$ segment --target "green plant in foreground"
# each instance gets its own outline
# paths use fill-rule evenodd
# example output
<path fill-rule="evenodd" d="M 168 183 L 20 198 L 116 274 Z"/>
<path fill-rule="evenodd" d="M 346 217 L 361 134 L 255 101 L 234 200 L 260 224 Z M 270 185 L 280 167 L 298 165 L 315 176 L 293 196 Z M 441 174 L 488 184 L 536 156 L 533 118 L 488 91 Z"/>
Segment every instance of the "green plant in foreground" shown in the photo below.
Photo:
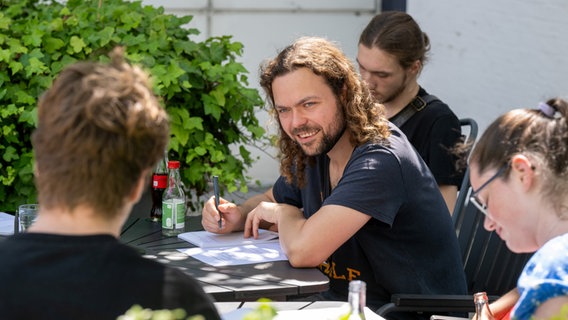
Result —
<path fill-rule="evenodd" d="M 205 320 L 204 316 L 198 315 L 192 316 L 190 317 L 186 317 L 186 313 L 182 308 L 178 309 L 170 310 L 166 309 L 160 310 L 154 310 L 142 308 L 140 305 L 134 305 L 124 314 L 118 317 L 117 320 Z"/>
<path fill-rule="evenodd" d="M 158 310 L 146 309 L 141 307 L 140 305 L 134 305 L 124 314 L 118 317 L 117 320 L 205 320 L 203 316 L 197 315 L 186 318 L 186 312 L 182 309 L 166 310 L 168 309 Z M 276 315 L 277 311 L 271 304 L 271 300 L 269 299 L 262 298 L 257 301 L 261 304 L 249 313 L 245 314 L 242 320 L 272 320 Z"/>
<path fill-rule="evenodd" d="M 178 17 L 165 13 L 162 7 L 142 6 L 141 1 L 111 0 L 70 0 L 63 4 L 57 1 L 23 0 L 0 0 L 0 155 L 0 211 L 14 212 L 18 204 L 35 202 L 36 192 L 33 183 L 33 158 L 30 135 L 37 123 L 36 107 L 38 97 L 50 86 L 52 81 L 65 66 L 80 60 L 108 61 L 107 53 L 117 45 L 125 45 L 127 58 L 131 62 L 141 65 L 152 75 L 156 91 L 171 118 L 171 139 L 168 158 L 182 161 L 182 179 L 187 189 L 197 196 L 208 190 L 208 180 L 211 175 L 217 175 L 229 192 L 237 191 L 246 192 L 249 178 L 244 174 L 254 161 L 247 146 L 269 144 L 254 113 L 263 103 L 257 90 L 248 88 L 247 70 L 236 60 L 242 53 L 243 45 L 232 41 L 229 36 L 213 37 L 201 42 L 192 41 L 191 37 L 199 33 L 196 29 L 186 27 L 191 22 L 192 16 Z"/>
<path fill-rule="evenodd" d="M 261 304 L 252 311 L 246 314 L 243 318 L 243 320 L 271 320 L 277 315 L 277 311 L 272 305 L 270 299 L 262 298 L 257 301 Z"/>

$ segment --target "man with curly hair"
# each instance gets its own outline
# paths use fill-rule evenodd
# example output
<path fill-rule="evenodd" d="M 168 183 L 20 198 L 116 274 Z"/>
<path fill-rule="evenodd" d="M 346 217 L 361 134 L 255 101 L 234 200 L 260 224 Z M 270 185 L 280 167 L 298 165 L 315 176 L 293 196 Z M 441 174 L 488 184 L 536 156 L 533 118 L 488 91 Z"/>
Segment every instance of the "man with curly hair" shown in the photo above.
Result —
<path fill-rule="evenodd" d="M 278 230 L 281 247 L 294 267 L 319 267 L 330 279 L 330 290 L 307 299 L 347 300 L 349 280 L 364 280 L 367 284 L 367 305 L 375 309 L 389 302 L 393 293 L 466 294 L 465 280 L 455 233 L 443 199 L 428 168 L 401 131 L 384 119 L 382 105 L 376 104 L 368 89 L 359 77 L 351 61 L 331 42 L 322 38 L 308 37 L 299 39 L 261 67 L 261 85 L 266 92 L 280 129 L 278 143 L 281 159 L 281 176 L 267 192 L 252 197 L 240 206 L 221 199 L 222 229 L 218 229 L 219 214 L 211 198 L 204 207 L 202 224 L 207 231 L 222 233 L 244 230 L 245 237 L 258 236 L 258 228 Z M 419 315 L 407 313 L 392 316 L 397 319 L 419 319 Z"/>

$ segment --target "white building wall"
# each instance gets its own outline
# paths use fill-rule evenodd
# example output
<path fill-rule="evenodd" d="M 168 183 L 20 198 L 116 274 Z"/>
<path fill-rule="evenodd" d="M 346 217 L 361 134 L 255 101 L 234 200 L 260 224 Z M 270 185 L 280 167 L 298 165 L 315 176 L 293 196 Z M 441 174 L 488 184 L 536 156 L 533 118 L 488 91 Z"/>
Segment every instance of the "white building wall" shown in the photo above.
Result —
<path fill-rule="evenodd" d="M 449 104 L 459 117 L 470 117 L 476 119 L 482 130 L 499 114 L 516 107 L 534 107 L 541 101 L 554 96 L 568 97 L 568 1 L 562 0 L 535 1 L 531 0 L 475 0 L 407 0 L 407 11 L 415 18 L 431 40 L 430 60 L 426 65 L 419 81 L 429 92 L 436 95 Z M 241 61 L 250 73 L 250 86 L 258 88 L 258 66 L 262 61 L 275 55 L 277 51 L 290 43 L 299 36 L 308 35 L 322 36 L 337 42 L 350 58 L 355 59 L 358 35 L 380 6 L 380 0 L 301 0 L 288 0 L 144 0 L 145 4 L 164 6 L 167 12 L 183 15 L 195 15 L 190 25 L 203 33 L 194 40 L 202 40 L 209 36 L 232 35 L 234 40 L 244 44 L 244 53 Z M 268 150 L 269 155 L 262 151 L 256 152 L 260 158 L 248 174 L 268 186 L 278 177 L 278 163 L 273 158 L 275 150 Z M 272 133 L 274 128 L 266 112 L 257 115 Z"/>
<path fill-rule="evenodd" d="M 503 0 L 499 1 L 485 0 L 468 1 L 464 0 L 439 0 L 431 1 L 409 0 L 407 10 L 418 22 L 431 39 L 432 47 L 431 61 L 426 66 L 421 78 L 421 83 L 433 93 L 443 98 L 457 113 L 461 117 L 471 117 L 477 120 L 482 130 L 499 115 L 513 108 L 527 107 L 535 108 L 539 102 L 557 96 L 568 98 L 568 7 L 568 1 L 562 0 L 535 1 L 529 0 Z"/>

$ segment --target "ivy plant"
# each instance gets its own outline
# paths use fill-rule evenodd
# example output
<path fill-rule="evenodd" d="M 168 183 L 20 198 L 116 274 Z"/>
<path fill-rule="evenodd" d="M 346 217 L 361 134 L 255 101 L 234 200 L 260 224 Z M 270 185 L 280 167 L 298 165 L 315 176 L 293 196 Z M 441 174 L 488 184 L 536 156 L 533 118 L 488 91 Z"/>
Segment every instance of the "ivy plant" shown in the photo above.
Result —
<path fill-rule="evenodd" d="M 36 201 L 36 192 L 33 182 L 33 155 L 30 136 L 37 123 L 37 99 L 51 84 L 53 80 L 64 67 L 79 60 L 108 61 L 108 53 L 117 45 L 125 46 L 127 59 L 131 62 L 143 66 L 152 76 L 156 94 L 160 97 L 171 119 L 171 138 L 168 154 L 169 158 L 182 161 L 182 179 L 188 191 L 197 196 L 209 190 L 209 177 L 216 174 L 229 192 L 236 191 L 246 192 L 251 178 L 245 174 L 255 161 L 250 152 L 251 146 L 269 144 L 255 114 L 262 105 L 262 100 L 257 90 L 248 87 L 248 72 L 238 60 L 243 51 L 243 45 L 228 36 L 212 37 L 200 42 L 191 39 L 200 33 L 197 29 L 189 27 L 193 16 L 180 17 L 165 13 L 162 7 L 144 6 L 140 1 L 110 0 L 69 0 L 65 2 L 33 0 L 0 0 L 0 211 L 13 212 L 18 204 Z"/>

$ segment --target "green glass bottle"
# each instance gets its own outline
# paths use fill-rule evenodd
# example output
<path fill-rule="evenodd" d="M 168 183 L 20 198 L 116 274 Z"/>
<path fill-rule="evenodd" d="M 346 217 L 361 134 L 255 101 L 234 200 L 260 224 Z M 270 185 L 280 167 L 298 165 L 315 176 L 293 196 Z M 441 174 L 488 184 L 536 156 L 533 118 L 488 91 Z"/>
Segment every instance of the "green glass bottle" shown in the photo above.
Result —
<path fill-rule="evenodd" d="M 168 185 L 163 195 L 162 206 L 162 234 L 169 236 L 175 236 L 183 232 L 185 228 L 185 223 L 186 201 L 184 192 L 181 184 L 181 180 L 179 171 L 180 165 L 180 161 L 168 161 Z"/>

